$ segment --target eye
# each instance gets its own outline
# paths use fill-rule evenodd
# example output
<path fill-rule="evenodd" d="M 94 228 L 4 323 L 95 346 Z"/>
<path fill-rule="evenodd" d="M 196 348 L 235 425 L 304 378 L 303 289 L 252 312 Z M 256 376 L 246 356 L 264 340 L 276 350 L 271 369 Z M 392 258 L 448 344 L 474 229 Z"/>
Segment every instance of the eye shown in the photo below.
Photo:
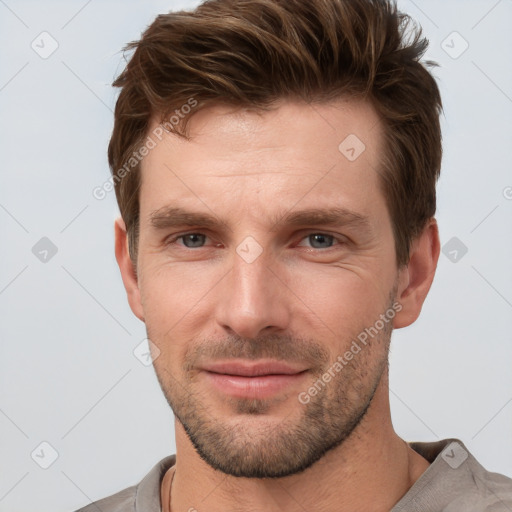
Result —
<path fill-rule="evenodd" d="M 300 246 L 304 246 L 306 241 L 309 245 L 309 246 L 315 249 L 326 249 L 331 247 L 335 244 L 336 240 L 334 236 L 326 234 L 320 233 L 313 233 L 304 238 L 298 245 Z"/>
<path fill-rule="evenodd" d="M 177 238 L 177 240 L 182 240 L 183 246 L 190 248 L 196 248 L 204 246 L 207 238 L 205 235 L 198 233 L 188 233 Z"/>

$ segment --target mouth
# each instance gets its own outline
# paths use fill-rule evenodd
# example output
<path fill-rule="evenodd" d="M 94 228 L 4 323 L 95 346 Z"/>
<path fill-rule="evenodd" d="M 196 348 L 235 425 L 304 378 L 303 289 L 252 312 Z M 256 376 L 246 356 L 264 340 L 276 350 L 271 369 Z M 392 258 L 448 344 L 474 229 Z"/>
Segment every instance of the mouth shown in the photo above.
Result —
<path fill-rule="evenodd" d="M 216 390 L 236 398 L 262 399 L 290 389 L 293 385 L 297 385 L 309 370 L 303 367 L 295 366 L 283 362 L 270 360 L 257 362 L 251 361 L 222 362 L 206 365 L 201 368 L 209 382 Z"/>

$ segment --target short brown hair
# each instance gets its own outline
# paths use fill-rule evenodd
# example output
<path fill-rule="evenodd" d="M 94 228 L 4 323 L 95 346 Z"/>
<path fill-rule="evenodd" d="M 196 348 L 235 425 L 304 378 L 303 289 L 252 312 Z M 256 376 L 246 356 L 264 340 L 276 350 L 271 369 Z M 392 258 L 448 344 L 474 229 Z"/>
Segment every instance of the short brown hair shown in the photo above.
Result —
<path fill-rule="evenodd" d="M 131 259 L 136 262 L 139 227 L 140 164 L 134 160 L 133 168 L 127 170 L 126 163 L 144 142 L 153 115 L 161 116 L 162 122 L 193 98 L 199 105 L 176 124 L 166 123 L 169 131 L 187 138 L 187 121 L 201 108 L 219 102 L 255 109 L 265 109 L 281 99 L 301 99 L 306 102 L 327 102 L 343 96 L 361 97 L 372 103 L 383 123 L 386 151 L 382 158 L 380 181 L 393 224 L 397 266 L 408 264 L 411 241 L 419 234 L 436 210 L 436 182 L 439 176 L 442 150 L 439 116 L 442 108 L 438 87 L 427 67 L 433 64 L 419 62 L 429 44 L 409 17 L 399 12 L 393 2 L 385 0 L 208 0 L 192 11 L 182 11 L 159 15 L 147 29 L 140 40 L 128 44 L 125 49 L 134 51 L 124 70 L 112 85 L 122 88 L 116 104 L 114 127 L 108 150 L 109 163 L 116 186 L 117 201 L 127 228 Z"/>

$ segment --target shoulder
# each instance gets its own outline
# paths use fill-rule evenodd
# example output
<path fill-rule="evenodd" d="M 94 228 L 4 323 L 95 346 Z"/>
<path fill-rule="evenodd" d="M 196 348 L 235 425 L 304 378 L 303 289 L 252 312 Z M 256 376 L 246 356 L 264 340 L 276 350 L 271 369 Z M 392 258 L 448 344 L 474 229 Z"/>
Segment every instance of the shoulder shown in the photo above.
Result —
<path fill-rule="evenodd" d="M 416 442 L 408 444 L 428 461 L 432 463 L 391 511 L 396 512 L 432 512 L 440 510 L 444 512 L 512 512 L 512 479 L 504 475 L 489 471 L 481 465 L 460 439 L 451 438 L 431 443 Z"/>
<path fill-rule="evenodd" d="M 469 461 L 470 471 L 472 482 L 468 482 L 466 492 L 457 498 L 446 508 L 446 512 L 454 511 L 459 509 L 468 512 L 510 512 L 512 509 L 512 479 L 502 474 L 491 472 L 486 469 L 472 456 Z"/>
<path fill-rule="evenodd" d="M 176 458 L 174 454 L 159 461 L 137 485 L 134 485 L 112 495 L 91 503 L 75 511 L 76 512 L 161 512 L 160 492 L 162 479 L 169 468 L 175 464 Z"/>
<path fill-rule="evenodd" d="M 132 486 L 110 496 L 99 500 L 77 510 L 74 512 L 98 512 L 99 509 L 103 512 L 131 512 L 135 511 L 135 498 L 137 486 Z"/>

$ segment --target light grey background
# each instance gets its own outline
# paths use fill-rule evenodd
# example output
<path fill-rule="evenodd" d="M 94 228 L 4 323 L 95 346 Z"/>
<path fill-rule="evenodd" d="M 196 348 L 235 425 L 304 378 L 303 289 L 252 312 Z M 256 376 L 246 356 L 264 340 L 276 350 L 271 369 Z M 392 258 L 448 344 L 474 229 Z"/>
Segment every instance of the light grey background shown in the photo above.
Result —
<path fill-rule="evenodd" d="M 91 193 L 109 177 L 105 151 L 111 130 L 115 93 L 109 85 L 123 67 L 121 47 L 138 36 L 158 13 L 196 5 L 190 1 L 50 1 L 0 0 L 0 140 L 1 146 L 0 219 L 2 247 L 0 273 L 0 433 L 0 511 L 67 512 L 138 482 L 157 461 L 175 451 L 173 418 L 151 368 L 143 365 L 132 353 L 145 337 L 144 326 L 130 312 L 113 253 L 113 222 L 118 213 L 113 192 L 100 202 Z M 404 439 L 431 441 L 448 437 L 460 437 L 486 468 L 512 476 L 512 141 L 512 0 L 447 1 L 403 0 L 398 4 L 421 24 L 432 45 L 427 56 L 441 64 L 435 71 L 444 98 L 444 164 L 438 190 L 438 218 L 443 246 L 454 236 L 468 248 L 464 256 L 458 247 L 448 247 L 440 259 L 436 278 L 420 319 L 412 326 L 393 334 L 391 361 L 391 399 L 394 427 Z M 39 246 L 31 250 L 42 237 L 48 237 L 59 251 L 52 257 Z M 54 38 L 59 48 L 45 60 L 31 47 L 32 41 L 40 53 L 50 50 Z M 59 457 L 47 470 L 39 466 L 50 463 L 53 449 Z"/>

